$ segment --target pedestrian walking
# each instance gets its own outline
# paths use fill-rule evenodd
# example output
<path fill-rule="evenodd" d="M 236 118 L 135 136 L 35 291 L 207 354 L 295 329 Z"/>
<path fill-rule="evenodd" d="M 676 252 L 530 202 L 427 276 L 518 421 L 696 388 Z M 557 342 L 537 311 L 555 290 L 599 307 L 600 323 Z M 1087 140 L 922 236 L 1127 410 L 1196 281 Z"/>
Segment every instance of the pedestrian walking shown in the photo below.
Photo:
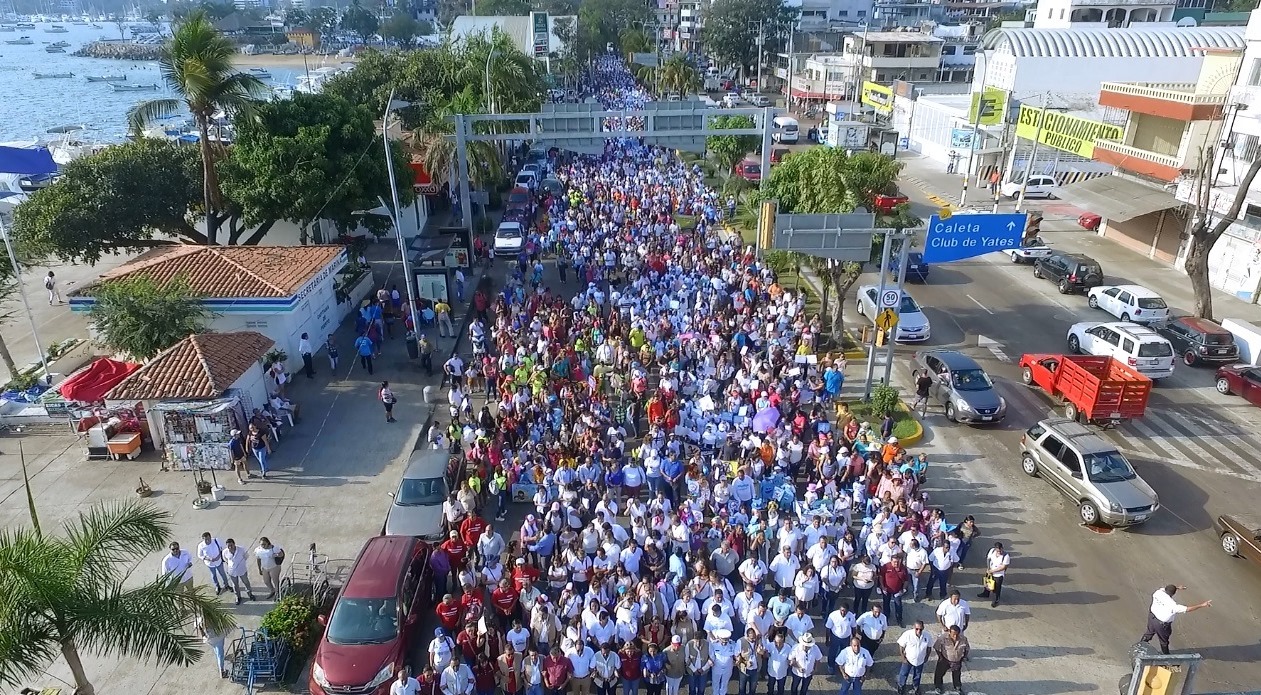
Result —
<path fill-rule="evenodd" d="M 909 688 L 913 688 L 916 695 L 920 695 L 923 670 L 935 640 L 931 634 L 926 630 L 923 621 L 916 621 L 911 629 L 904 632 L 899 638 L 897 642 L 902 660 L 897 677 L 898 695 L 906 695 Z"/>
<path fill-rule="evenodd" d="M 934 688 L 940 693 L 943 689 L 944 676 L 948 671 L 951 675 L 953 690 L 962 691 L 961 673 L 963 662 L 968 659 L 970 646 L 967 639 L 958 628 L 951 626 L 940 639 L 936 640 L 934 649 L 937 655 L 937 660 L 934 671 Z"/>
<path fill-rule="evenodd" d="M 193 561 L 191 556 L 186 550 L 182 550 L 178 542 L 170 542 L 169 547 L 169 554 L 162 558 L 160 576 L 164 578 L 173 578 L 177 580 L 179 589 L 186 593 L 192 593 L 194 588 L 193 577 Z"/>
<path fill-rule="evenodd" d="M 326 342 L 325 349 L 329 362 L 331 371 L 336 371 L 338 364 L 339 353 L 336 346 L 334 334 L 329 333 Z"/>
<path fill-rule="evenodd" d="M 391 684 L 390 695 L 419 695 L 421 691 L 421 685 L 417 679 L 410 676 L 408 667 L 403 667 L 398 670 L 396 680 Z"/>
<path fill-rule="evenodd" d="M 272 364 L 268 371 L 268 373 L 276 385 L 276 393 L 282 397 L 286 397 L 286 390 L 290 375 L 288 373 L 283 362 L 278 360 Z"/>
<path fill-rule="evenodd" d="M 229 673 L 226 666 L 225 640 L 230 633 L 226 630 L 222 631 L 217 631 L 207 626 L 203 615 L 199 614 L 195 620 L 194 626 L 197 633 L 202 638 L 213 654 L 219 674 L 221 678 L 229 678 Z"/>
<path fill-rule="evenodd" d="M 930 392 L 935 380 L 932 374 L 927 370 L 915 370 L 913 373 L 916 397 L 911 406 L 912 411 L 918 410 L 922 416 L 926 417 L 930 396 Z"/>
<path fill-rule="evenodd" d="M 197 555 L 208 568 L 217 596 L 228 589 L 229 582 L 224 565 L 224 547 L 221 541 L 213 536 L 208 532 L 204 532 L 197 549 Z"/>
<path fill-rule="evenodd" d="M 248 559 L 246 550 L 236 544 L 235 539 L 229 538 L 225 542 L 223 555 L 226 574 L 231 582 L 231 586 L 236 598 L 236 604 L 240 605 L 242 601 L 241 594 L 241 586 L 244 586 L 249 600 L 256 600 L 248 574 Z"/>
<path fill-rule="evenodd" d="M 440 337 L 457 337 L 452 321 L 452 308 L 445 300 L 440 298 L 434 305 L 434 310 L 439 329 Z"/>
<path fill-rule="evenodd" d="M 63 303 L 57 285 L 57 281 L 54 272 L 49 270 L 44 280 L 44 285 L 48 293 L 49 305 L 56 303 Z"/>
<path fill-rule="evenodd" d="M 1178 603 L 1173 599 L 1178 590 L 1184 590 L 1188 587 L 1170 584 L 1153 592 L 1148 617 L 1146 631 L 1140 639 L 1140 643 L 1149 643 L 1153 637 L 1157 637 L 1162 654 L 1170 654 L 1169 643 L 1172 632 L 1173 623 L 1177 615 L 1191 612 L 1212 606 L 1211 599 L 1189 606 Z"/>
<path fill-rule="evenodd" d="M 378 398 L 384 407 L 387 423 L 392 423 L 396 421 L 392 414 L 394 406 L 397 402 L 397 398 L 389 385 L 389 381 L 382 381 L 378 394 Z"/>
<path fill-rule="evenodd" d="M 839 695 L 862 695 L 862 687 L 867 671 L 873 665 L 873 658 L 869 651 L 863 647 L 859 637 L 852 637 L 849 648 L 843 650 L 837 658 L 836 662 L 840 669 L 841 685 Z"/>
<path fill-rule="evenodd" d="M 996 168 L 992 172 L 989 178 L 989 189 L 991 195 L 997 195 L 1002 176 L 1000 171 Z"/>
<path fill-rule="evenodd" d="M 247 441 L 250 449 L 259 463 L 261 472 L 262 479 L 266 480 L 268 475 L 268 459 L 271 453 L 271 449 L 269 440 L 255 424 L 251 424 Z"/>
<path fill-rule="evenodd" d="M 307 378 L 313 378 L 315 374 L 313 362 L 313 349 L 308 334 L 304 332 L 301 334 L 299 344 L 299 353 L 303 361 L 304 371 Z"/>
<path fill-rule="evenodd" d="M 462 303 L 464 301 L 464 297 L 466 282 L 466 278 L 463 272 L 460 268 L 456 268 L 454 275 L 454 280 L 456 296 L 457 301 Z"/>
<path fill-rule="evenodd" d="M 355 340 L 355 347 L 359 356 L 361 365 L 371 376 L 374 372 L 373 367 L 373 360 L 375 352 L 375 344 L 366 332 Z"/>
<path fill-rule="evenodd" d="M 260 537 L 259 545 L 254 552 L 257 567 L 265 585 L 269 590 L 268 600 L 274 599 L 279 590 L 281 567 L 286 557 L 284 549 L 280 546 L 271 542 L 268 537 Z"/>
<path fill-rule="evenodd" d="M 253 477 L 248 468 L 248 455 L 246 442 L 242 432 L 238 429 L 231 429 L 230 434 L 229 448 L 233 466 L 238 478 L 238 483 L 242 485 L 246 484 L 246 477 Z"/>
<path fill-rule="evenodd" d="M 1010 556 L 1005 552 L 1001 542 L 996 542 L 987 555 L 986 561 L 987 565 L 987 571 L 983 581 L 983 591 L 978 594 L 978 598 L 988 598 L 992 596 L 991 608 L 999 605 L 1006 572 L 1010 563 Z"/>
<path fill-rule="evenodd" d="M 434 373 L 433 358 L 435 347 L 432 341 L 427 338 L 426 334 L 420 334 L 418 340 L 418 351 L 421 361 L 421 365 L 426 371 L 427 376 L 432 377 Z"/>

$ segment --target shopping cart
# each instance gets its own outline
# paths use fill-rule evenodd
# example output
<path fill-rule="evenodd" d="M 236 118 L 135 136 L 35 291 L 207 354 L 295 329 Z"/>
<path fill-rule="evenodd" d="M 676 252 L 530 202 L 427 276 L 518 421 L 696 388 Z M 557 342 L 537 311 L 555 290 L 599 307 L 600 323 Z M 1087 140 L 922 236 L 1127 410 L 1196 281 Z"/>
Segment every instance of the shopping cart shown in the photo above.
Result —
<path fill-rule="evenodd" d="M 241 627 L 241 636 L 233 641 L 231 652 L 232 667 L 230 673 L 230 679 L 234 682 L 242 685 L 247 693 L 252 694 L 265 685 L 281 683 L 284 679 L 290 653 L 288 642 L 282 638 L 271 638 L 263 627 L 253 632 Z"/>

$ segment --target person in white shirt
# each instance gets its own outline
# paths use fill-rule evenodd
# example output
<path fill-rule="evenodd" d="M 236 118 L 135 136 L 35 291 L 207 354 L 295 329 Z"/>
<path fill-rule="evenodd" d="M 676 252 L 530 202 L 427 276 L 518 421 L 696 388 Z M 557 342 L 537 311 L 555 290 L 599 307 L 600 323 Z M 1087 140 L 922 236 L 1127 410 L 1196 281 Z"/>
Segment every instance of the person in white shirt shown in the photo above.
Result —
<path fill-rule="evenodd" d="M 470 668 L 460 660 L 459 655 L 455 655 L 447 666 L 442 672 L 440 679 L 440 688 L 443 695 L 471 695 L 474 691 L 474 677 Z"/>
<path fill-rule="evenodd" d="M 772 640 L 767 641 L 764 647 L 768 679 L 767 695 L 784 695 L 792 647 L 786 644 L 784 632 L 778 631 Z"/>
<path fill-rule="evenodd" d="M 1155 591 L 1152 595 L 1152 600 L 1149 611 L 1147 628 L 1139 643 L 1149 643 L 1153 636 L 1157 637 L 1163 654 L 1169 654 L 1169 642 L 1172 632 L 1173 622 L 1177 615 L 1192 612 L 1212 605 L 1212 600 L 1207 600 L 1195 605 L 1188 606 L 1177 603 L 1173 598 L 1177 591 L 1187 587 L 1171 584 Z"/>
<path fill-rule="evenodd" d="M 922 621 L 916 621 L 911 629 L 904 632 L 897 641 L 900 651 L 902 662 L 897 677 L 898 694 L 903 695 L 911 685 L 918 694 L 920 690 L 924 666 L 934 643 L 934 637 L 926 630 Z"/>
<path fill-rule="evenodd" d="M 776 584 L 781 588 L 785 589 L 792 588 L 800 563 L 790 547 L 783 547 L 781 552 L 771 561 L 769 568 L 774 577 Z"/>
<path fill-rule="evenodd" d="M 853 634 L 856 622 L 856 616 L 848 610 L 848 605 L 843 603 L 840 607 L 831 613 L 826 619 L 825 626 L 828 631 L 826 645 L 828 649 L 828 657 L 829 667 L 832 673 L 836 674 L 836 659 L 840 652 L 848 643 Z"/>
<path fill-rule="evenodd" d="M 873 658 L 867 649 L 863 648 L 859 637 L 852 637 L 848 648 L 843 650 L 836 659 L 836 663 L 840 669 L 841 683 L 839 695 L 862 695 L 862 684 L 868 669 L 873 665 Z"/>
<path fill-rule="evenodd" d="M 725 695 L 728 691 L 729 682 L 734 672 L 735 664 L 735 657 L 739 650 L 738 644 L 731 639 L 733 632 L 729 629 L 715 631 L 709 647 L 709 659 L 711 663 L 711 684 L 713 693 L 720 693 Z"/>
<path fill-rule="evenodd" d="M 929 554 L 921 545 L 918 539 L 912 539 L 905 555 L 904 562 L 910 576 L 914 601 L 918 603 L 921 599 L 919 594 L 921 579 L 930 572 Z"/>
<path fill-rule="evenodd" d="M 313 378 L 315 374 L 313 363 L 313 349 L 307 333 L 302 333 L 300 337 L 299 346 L 298 350 L 303 362 L 304 372 L 307 378 Z"/>
<path fill-rule="evenodd" d="M 754 555 L 749 557 L 742 562 L 738 568 L 738 572 L 743 580 L 748 584 L 752 584 L 755 590 L 760 590 L 762 582 L 768 571 L 767 564 Z"/>
<path fill-rule="evenodd" d="M 191 593 L 194 587 L 192 570 L 193 562 L 189 552 L 181 549 L 179 543 L 173 542 L 169 545 L 169 554 L 162 559 L 159 576 L 163 578 L 176 578 L 181 591 Z"/>
<path fill-rule="evenodd" d="M 242 602 L 241 593 L 241 584 L 245 586 L 249 600 L 256 600 L 253 591 L 248 575 L 248 557 L 245 549 L 236 545 L 234 539 L 230 538 L 225 543 L 223 556 L 226 572 L 231 582 L 238 606 Z"/>
<path fill-rule="evenodd" d="M 434 666 L 435 672 L 444 670 L 455 654 L 456 645 L 453 639 L 447 635 L 443 628 L 435 628 L 435 638 L 429 644 L 427 650 L 430 665 Z"/>
<path fill-rule="evenodd" d="M 1005 575 L 1010 563 L 1010 557 L 1004 550 L 1002 543 L 996 542 L 986 557 L 987 574 L 992 578 L 992 589 L 988 586 L 983 586 L 983 591 L 978 594 L 978 598 L 988 598 L 993 595 L 991 607 L 997 607 L 1000 601 Z"/>
<path fill-rule="evenodd" d="M 493 525 L 488 523 L 482 533 L 477 539 L 476 550 L 478 557 L 485 559 L 493 556 L 497 558 L 501 556 L 505 547 L 505 542 L 503 538 L 493 527 Z"/>
<path fill-rule="evenodd" d="M 279 589 L 281 566 L 285 557 L 285 551 L 281 546 L 274 544 L 266 537 L 260 537 L 260 545 L 254 551 L 257 567 L 265 585 L 271 592 L 267 598 L 269 600 L 274 598 Z"/>
<path fill-rule="evenodd" d="M 801 636 L 789 655 L 789 660 L 792 676 L 791 695 L 808 695 L 810 685 L 816 665 L 822 660 L 823 656 L 821 651 L 815 643 L 813 635 L 807 632 Z"/>
<path fill-rule="evenodd" d="M 870 610 L 858 617 L 855 624 L 857 635 L 861 640 L 862 647 L 869 653 L 873 655 L 882 642 L 888 627 L 888 622 L 886 616 L 882 612 L 881 604 L 872 604 Z"/>
<path fill-rule="evenodd" d="M 794 644 L 799 641 L 813 630 L 814 626 L 813 620 L 805 611 L 805 606 L 802 602 L 798 602 L 793 613 L 785 621 L 785 626 L 788 630 Z"/>
<path fill-rule="evenodd" d="M 756 591 L 751 584 L 746 584 L 745 590 L 737 593 L 733 599 L 732 604 L 734 615 L 742 618 L 747 615 L 749 611 L 763 601 L 762 595 Z"/>
<path fill-rule="evenodd" d="M 396 680 L 391 684 L 390 695 L 418 695 L 420 689 L 420 685 L 417 679 L 410 677 L 408 669 L 405 667 L 398 671 Z"/>
<path fill-rule="evenodd" d="M 515 653 L 524 653 L 530 639 L 531 632 L 522 626 L 522 621 L 518 618 L 513 618 L 512 627 L 504 637 Z"/>
<path fill-rule="evenodd" d="M 961 593 L 957 590 L 953 590 L 949 599 L 945 600 L 938 607 L 936 613 L 938 620 L 944 631 L 953 626 L 958 627 L 961 633 L 966 630 L 970 621 L 970 606 L 965 600 L 961 599 Z"/>
<path fill-rule="evenodd" d="M 954 568 L 959 563 L 959 559 L 955 551 L 951 549 L 949 542 L 943 539 L 932 552 L 929 557 L 930 574 L 925 598 L 933 599 L 933 586 L 937 587 L 942 599 L 946 599 L 946 588 Z"/>
<path fill-rule="evenodd" d="M 229 582 L 224 565 L 224 548 L 223 543 L 208 532 L 204 532 L 197 549 L 197 555 L 209 570 L 217 595 L 228 589 Z"/>
<path fill-rule="evenodd" d="M 576 695 L 591 695 L 592 673 L 596 652 L 584 642 L 578 642 L 564 652 L 569 659 L 572 666 L 571 679 L 571 694 Z"/>

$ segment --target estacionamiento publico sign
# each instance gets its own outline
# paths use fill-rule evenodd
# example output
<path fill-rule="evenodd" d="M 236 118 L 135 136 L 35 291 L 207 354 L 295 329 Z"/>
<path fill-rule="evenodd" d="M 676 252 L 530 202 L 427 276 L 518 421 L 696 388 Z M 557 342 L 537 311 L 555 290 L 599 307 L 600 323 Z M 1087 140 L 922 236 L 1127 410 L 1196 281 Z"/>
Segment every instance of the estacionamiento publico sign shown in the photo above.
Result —
<path fill-rule="evenodd" d="M 1087 159 L 1092 159 L 1095 142 L 1100 139 L 1121 141 L 1125 135 L 1123 127 L 1029 106 L 1021 105 L 1016 130 L 1017 137 L 1032 140 L 1037 139 L 1040 144 L 1062 151 L 1078 155 Z M 1039 118 L 1042 118 L 1041 131 L 1039 135 Z"/>

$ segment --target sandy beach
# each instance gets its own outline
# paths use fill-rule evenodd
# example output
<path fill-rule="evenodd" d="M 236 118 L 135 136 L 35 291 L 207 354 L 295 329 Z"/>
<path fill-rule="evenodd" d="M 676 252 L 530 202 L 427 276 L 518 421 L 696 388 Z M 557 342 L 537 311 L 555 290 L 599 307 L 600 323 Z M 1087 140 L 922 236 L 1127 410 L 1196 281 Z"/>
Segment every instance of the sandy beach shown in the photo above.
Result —
<path fill-rule="evenodd" d="M 238 54 L 233 61 L 236 66 L 242 68 L 283 68 L 299 70 L 307 67 L 314 68 L 326 66 L 337 66 L 342 64 L 355 62 L 355 56 L 321 55 L 288 55 L 260 54 L 256 55 Z"/>

